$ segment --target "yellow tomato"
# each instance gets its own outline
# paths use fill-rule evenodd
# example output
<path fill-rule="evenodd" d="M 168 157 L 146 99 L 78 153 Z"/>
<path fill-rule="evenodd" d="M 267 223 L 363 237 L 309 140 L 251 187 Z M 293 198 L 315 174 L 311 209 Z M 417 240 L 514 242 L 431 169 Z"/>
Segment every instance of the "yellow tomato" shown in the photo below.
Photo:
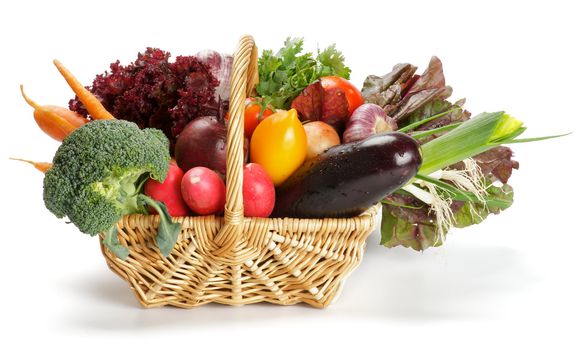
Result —
<path fill-rule="evenodd" d="M 306 155 L 306 133 L 298 117 L 296 110 L 292 109 L 288 111 L 279 111 L 273 114 L 259 123 L 252 136 L 250 146 L 250 157 L 252 162 L 261 165 L 268 174 L 276 186 L 281 184 L 297 169 L 301 166 L 305 159 Z"/>

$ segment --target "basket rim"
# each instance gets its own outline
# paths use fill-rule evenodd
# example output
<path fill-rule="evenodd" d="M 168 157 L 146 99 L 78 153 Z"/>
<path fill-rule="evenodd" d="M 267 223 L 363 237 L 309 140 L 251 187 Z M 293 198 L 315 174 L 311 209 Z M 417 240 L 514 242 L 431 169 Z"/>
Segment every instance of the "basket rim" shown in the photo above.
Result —
<path fill-rule="evenodd" d="M 308 220 L 312 221 L 325 220 L 332 220 L 345 221 L 369 217 L 373 217 L 378 214 L 381 203 L 379 202 L 370 207 L 363 212 L 355 216 L 346 217 L 326 218 L 291 217 L 252 217 L 244 216 L 243 220 L 265 220 L 280 221 L 289 220 Z M 188 216 L 171 216 L 176 221 L 183 221 L 189 219 L 207 220 L 211 218 L 222 221 L 225 221 L 225 216 L 215 215 L 190 215 Z M 159 214 L 146 214 L 135 213 L 124 215 L 123 218 L 134 217 L 149 217 L 158 218 Z"/>

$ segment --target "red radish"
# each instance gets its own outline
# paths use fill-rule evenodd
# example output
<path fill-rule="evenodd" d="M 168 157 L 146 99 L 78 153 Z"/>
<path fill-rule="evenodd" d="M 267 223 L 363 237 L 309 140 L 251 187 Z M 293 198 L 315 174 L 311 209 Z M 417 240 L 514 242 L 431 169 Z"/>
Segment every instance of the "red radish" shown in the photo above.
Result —
<path fill-rule="evenodd" d="M 181 184 L 184 173 L 175 163 L 171 162 L 166 179 L 161 183 L 153 179 L 147 180 L 144 186 L 144 193 L 153 199 L 164 203 L 172 217 L 187 216 L 191 213 L 188 207 L 182 197 L 181 192 Z M 155 209 L 150 209 L 151 213 L 156 213 Z"/>
<path fill-rule="evenodd" d="M 254 163 L 249 163 L 244 166 L 243 177 L 243 194 L 244 216 L 251 217 L 267 217 L 272 213 L 275 203 L 275 188 L 272 181 L 262 166 Z"/>
<path fill-rule="evenodd" d="M 224 209 L 226 194 L 226 190 L 225 185 L 221 177 L 214 171 L 205 167 L 194 167 L 186 172 L 181 183 L 181 192 L 184 200 L 191 210 L 198 215 L 205 215 L 220 214 Z"/>

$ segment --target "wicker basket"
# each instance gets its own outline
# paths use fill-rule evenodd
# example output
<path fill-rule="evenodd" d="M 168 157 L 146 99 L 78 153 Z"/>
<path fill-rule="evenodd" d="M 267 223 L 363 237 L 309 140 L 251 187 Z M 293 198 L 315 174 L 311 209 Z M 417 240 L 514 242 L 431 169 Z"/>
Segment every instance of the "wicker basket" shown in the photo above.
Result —
<path fill-rule="evenodd" d="M 230 105 L 230 119 L 227 138 L 227 191 L 224 217 L 207 216 L 174 218 L 183 224 L 176 246 L 167 258 L 162 257 L 155 242 L 159 217 L 155 215 L 128 215 L 117 223 L 120 242 L 129 247 L 129 257 L 123 262 L 102 245 L 103 234 L 100 236 L 101 248 L 109 267 L 129 284 L 143 307 L 154 307 L 166 305 L 189 308 L 212 302 L 230 305 L 240 305 L 261 302 L 288 305 L 303 302 L 316 307 L 326 307 L 340 290 L 343 281 L 362 259 L 366 239 L 376 225 L 378 206 L 373 207 L 358 217 L 338 219 L 248 218 L 243 216 L 242 183 L 243 159 L 243 116 L 246 96 L 253 90 L 257 80 L 257 49 L 251 36 L 243 36 L 234 56 Z"/>

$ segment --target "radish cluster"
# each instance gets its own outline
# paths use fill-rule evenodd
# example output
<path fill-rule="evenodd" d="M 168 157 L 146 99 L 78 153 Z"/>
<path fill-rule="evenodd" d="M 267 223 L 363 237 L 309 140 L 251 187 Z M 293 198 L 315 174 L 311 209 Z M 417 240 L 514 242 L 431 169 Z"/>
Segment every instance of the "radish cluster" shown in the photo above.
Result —
<path fill-rule="evenodd" d="M 223 213 L 226 200 L 226 186 L 221 176 L 214 170 L 201 166 L 194 167 L 185 172 L 176 164 L 172 162 L 169 168 L 168 174 L 163 184 L 151 178 L 145 183 L 144 192 L 153 199 L 163 202 L 172 217 L 187 216 L 192 214 L 199 215 L 218 215 Z M 269 217 L 275 205 L 275 190 L 272 182 L 262 167 L 257 164 L 250 163 L 245 165 L 243 175 L 243 181 L 244 215 L 250 217 Z"/>

